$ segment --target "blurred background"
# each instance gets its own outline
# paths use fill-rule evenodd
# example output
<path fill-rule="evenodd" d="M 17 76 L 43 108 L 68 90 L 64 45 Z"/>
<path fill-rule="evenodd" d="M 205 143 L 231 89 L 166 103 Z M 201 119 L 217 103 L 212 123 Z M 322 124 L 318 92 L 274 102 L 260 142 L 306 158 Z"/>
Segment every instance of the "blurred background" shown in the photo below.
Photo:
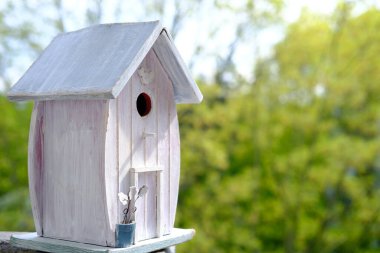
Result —
<path fill-rule="evenodd" d="M 204 95 L 204 101 L 199 105 L 178 105 L 181 139 L 181 186 L 176 223 L 177 227 L 194 227 L 198 232 L 193 240 L 177 247 L 178 252 L 380 252 L 380 5 L 377 1 L 287 0 L 187 0 L 138 1 L 108 0 L 45 0 L 15 1 L 1 0 L 0 5 L 0 231 L 33 231 L 34 227 L 28 194 L 27 163 L 27 143 L 32 103 L 10 103 L 4 94 L 20 77 L 56 34 L 98 23 L 142 21 L 160 19 L 172 34 L 179 49 Z"/>

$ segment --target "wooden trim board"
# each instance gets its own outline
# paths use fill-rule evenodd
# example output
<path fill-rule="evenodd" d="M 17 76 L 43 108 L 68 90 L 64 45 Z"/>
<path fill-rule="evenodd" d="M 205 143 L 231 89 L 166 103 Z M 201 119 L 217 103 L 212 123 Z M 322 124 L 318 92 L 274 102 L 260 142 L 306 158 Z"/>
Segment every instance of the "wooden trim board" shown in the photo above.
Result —
<path fill-rule="evenodd" d="M 152 172 L 156 172 L 163 171 L 163 168 L 161 167 L 142 167 L 138 168 L 131 168 L 131 172 L 133 173 L 137 173 Z"/>
<path fill-rule="evenodd" d="M 185 242 L 192 239 L 195 234 L 195 229 L 184 229 L 174 228 L 170 235 L 160 237 L 139 242 L 137 244 L 127 248 L 113 248 L 81 243 L 62 240 L 47 238 L 38 236 L 37 233 L 32 233 L 12 235 L 10 241 L 13 246 L 28 249 L 50 252 L 65 253 L 65 252 L 80 253 L 107 252 L 130 253 L 146 253 L 162 249 Z"/>

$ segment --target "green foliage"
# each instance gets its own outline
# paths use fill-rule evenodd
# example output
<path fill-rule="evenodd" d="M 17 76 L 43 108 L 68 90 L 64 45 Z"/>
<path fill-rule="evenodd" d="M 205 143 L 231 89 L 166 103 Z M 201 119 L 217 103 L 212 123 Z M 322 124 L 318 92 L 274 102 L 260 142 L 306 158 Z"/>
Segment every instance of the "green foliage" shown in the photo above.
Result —
<path fill-rule="evenodd" d="M 0 122 L 0 208 L 0 230 L 33 230 L 33 222 L 31 219 L 31 211 L 28 196 L 27 183 L 28 185 L 27 172 L 27 146 L 28 140 L 29 122 L 31 114 L 31 104 L 27 103 L 17 104 L 9 102 L 5 97 L 1 95 L 0 100 L 1 119 Z"/>
<path fill-rule="evenodd" d="M 351 17 L 350 12 L 342 7 L 330 20 L 305 12 L 299 21 L 289 27 L 284 40 L 277 45 L 274 58 L 259 61 L 256 75 L 256 82 L 242 91 L 227 95 L 216 85 L 201 86 L 206 100 L 199 106 L 187 105 L 179 107 L 181 129 L 182 153 L 182 179 L 177 226 L 195 226 L 199 233 L 193 241 L 178 247 L 179 252 L 195 251 L 200 252 L 376 252 L 380 250 L 380 124 L 380 90 L 378 69 L 380 64 L 376 57 L 379 53 L 380 11 L 370 10 L 357 17 Z"/>

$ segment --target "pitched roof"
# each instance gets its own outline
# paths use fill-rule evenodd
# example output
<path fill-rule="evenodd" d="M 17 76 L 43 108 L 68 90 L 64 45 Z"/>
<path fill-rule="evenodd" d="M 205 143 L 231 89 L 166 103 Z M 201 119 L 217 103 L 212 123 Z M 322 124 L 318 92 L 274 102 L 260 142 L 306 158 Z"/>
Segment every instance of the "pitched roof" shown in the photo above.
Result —
<path fill-rule="evenodd" d="M 126 23 L 97 25 L 73 32 L 65 33 L 58 35 L 7 94 L 10 99 L 19 101 L 24 100 L 85 99 L 109 99 L 116 98 L 152 47 L 173 84 L 175 99 L 177 103 L 199 103 L 202 99 L 202 95 L 179 54 L 170 36 L 157 20 L 152 22 Z"/>

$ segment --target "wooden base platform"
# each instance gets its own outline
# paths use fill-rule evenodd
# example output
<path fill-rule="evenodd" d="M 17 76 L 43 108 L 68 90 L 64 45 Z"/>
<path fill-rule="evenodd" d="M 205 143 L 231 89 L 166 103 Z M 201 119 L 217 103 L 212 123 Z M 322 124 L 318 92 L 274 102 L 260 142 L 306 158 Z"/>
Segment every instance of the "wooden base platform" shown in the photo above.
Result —
<path fill-rule="evenodd" d="M 171 234 L 157 238 L 139 242 L 135 245 L 125 248 L 117 248 L 105 247 L 94 245 L 61 240 L 42 237 L 38 236 L 37 233 L 29 233 L 16 235 L 12 235 L 10 241 L 11 245 L 22 248 L 42 251 L 51 252 L 63 253 L 67 252 L 80 253 L 107 252 L 130 253 L 145 253 L 167 248 L 171 246 L 179 244 L 192 239 L 195 233 L 195 229 L 182 229 L 174 228 Z"/>

